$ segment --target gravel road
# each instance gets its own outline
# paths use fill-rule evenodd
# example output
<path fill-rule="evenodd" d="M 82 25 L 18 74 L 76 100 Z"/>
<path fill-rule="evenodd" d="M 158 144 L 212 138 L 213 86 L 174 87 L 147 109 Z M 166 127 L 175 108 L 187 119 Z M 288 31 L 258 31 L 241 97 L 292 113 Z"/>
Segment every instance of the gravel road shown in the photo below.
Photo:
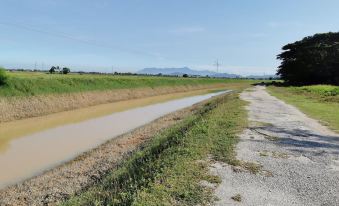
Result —
<path fill-rule="evenodd" d="M 339 205 L 339 136 L 320 124 L 315 120 L 308 117 L 293 106 L 287 104 L 270 95 L 263 86 L 257 86 L 241 93 L 241 98 L 249 102 L 247 109 L 249 114 L 250 126 L 240 136 L 240 141 L 236 149 L 238 159 L 244 162 L 256 163 L 260 170 L 256 173 L 237 167 L 216 162 L 212 165 L 211 171 L 221 177 L 222 182 L 215 191 L 219 200 L 215 205 L 335 205 Z"/>

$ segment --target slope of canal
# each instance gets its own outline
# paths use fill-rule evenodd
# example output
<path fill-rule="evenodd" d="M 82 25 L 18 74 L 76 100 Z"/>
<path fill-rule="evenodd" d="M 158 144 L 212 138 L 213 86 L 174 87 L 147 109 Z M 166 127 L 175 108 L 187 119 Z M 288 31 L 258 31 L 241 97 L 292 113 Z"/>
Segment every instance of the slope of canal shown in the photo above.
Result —
<path fill-rule="evenodd" d="M 131 109 L 113 113 L 109 115 L 98 117 L 91 119 L 47 129 L 17 138 L 13 138 L 8 141 L 6 146 L 0 150 L 0 164 L 2 168 L 0 174 L 0 189 L 6 186 L 28 178 L 38 174 L 46 170 L 69 160 L 86 151 L 96 147 L 108 140 L 134 129 L 151 122 L 160 117 L 175 111 L 192 105 L 217 95 L 224 93 L 224 92 L 211 93 L 188 97 L 183 98 Z"/>

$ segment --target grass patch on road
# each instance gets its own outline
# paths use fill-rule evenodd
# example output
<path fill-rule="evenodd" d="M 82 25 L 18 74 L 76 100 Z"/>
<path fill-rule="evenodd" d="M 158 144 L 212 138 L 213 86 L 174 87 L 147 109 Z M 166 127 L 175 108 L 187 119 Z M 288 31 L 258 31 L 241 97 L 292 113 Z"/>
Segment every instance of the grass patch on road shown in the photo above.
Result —
<path fill-rule="evenodd" d="M 132 76 L 125 76 L 86 74 L 81 75 L 79 74 L 69 74 L 65 75 L 57 74 L 48 74 L 36 72 L 7 72 L 8 79 L 6 80 L 6 84 L 0 86 L 0 96 L 27 96 L 47 94 L 55 94 L 76 92 L 97 91 L 117 89 L 148 88 L 180 86 L 191 86 L 208 84 L 231 83 L 246 82 L 250 83 L 254 81 L 248 80 L 226 79 L 200 78 L 163 77 Z"/>
<path fill-rule="evenodd" d="M 303 112 L 313 118 L 320 120 L 321 123 L 327 126 L 336 131 L 339 131 L 339 86 L 319 85 L 312 85 L 314 86 L 290 87 L 283 87 L 269 86 L 268 91 L 273 95 L 285 101 L 290 104 L 294 105 L 298 108 Z"/>
<path fill-rule="evenodd" d="M 228 163 L 234 162 L 234 147 L 237 140 L 236 134 L 240 132 L 246 124 L 246 113 L 243 107 L 245 103 L 239 99 L 238 94 L 230 94 L 222 97 L 217 97 L 199 108 L 196 113 L 173 127 L 168 129 L 155 137 L 142 148 L 133 154 L 119 166 L 117 170 L 113 171 L 97 184 L 78 196 L 73 197 L 62 205 L 205 205 L 214 200 L 212 189 L 201 184 L 202 181 L 213 183 L 221 182 L 218 177 L 210 175 L 208 167 L 210 158 L 217 160 L 222 160 Z"/>

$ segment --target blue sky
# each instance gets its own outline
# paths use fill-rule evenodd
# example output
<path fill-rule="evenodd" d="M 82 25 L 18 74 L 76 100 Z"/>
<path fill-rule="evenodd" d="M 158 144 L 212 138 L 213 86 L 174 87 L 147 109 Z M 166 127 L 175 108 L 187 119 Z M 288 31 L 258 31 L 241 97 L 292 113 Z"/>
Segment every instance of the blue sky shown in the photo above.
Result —
<path fill-rule="evenodd" d="M 53 65 L 68 66 L 76 70 L 99 71 L 111 71 L 112 65 L 114 71 L 136 71 L 145 67 L 178 67 L 187 66 L 191 68 L 201 70 L 206 69 L 215 70 L 213 64 L 217 58 L 222 64 L 219 71 L 240 74 L 274 74 L 279 63 L 275 58 L 284 44 L 298 40 L 305 36 L 331 31 L 338 31 L 339 25 L 339 1 L 335 0 L 242 0 L 128 0 L 112 1 L 104 0 L 28 0 L 24 1 L 14 0 L 0 0 L 0 65 L 11 68 L 15 67 L 34 68 L 35 62 L 38 68 L 47 68 Z"/>

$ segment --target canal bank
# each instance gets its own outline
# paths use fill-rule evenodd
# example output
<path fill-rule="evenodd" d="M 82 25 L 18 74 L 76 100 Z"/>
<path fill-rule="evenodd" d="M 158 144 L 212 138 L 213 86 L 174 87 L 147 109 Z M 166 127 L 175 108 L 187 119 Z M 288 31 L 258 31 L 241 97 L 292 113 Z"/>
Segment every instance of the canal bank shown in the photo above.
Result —
<path fill-rule="evenodd" d="M 150 121 L 157 120 L 150 124 L 140 127 L 132 132 L 109 141 L 98 148 L 84 154 L 69 163 L 65 164 L 34 178 L 1 191 L 0 194 L 1 204 L 9 203 L 14 204 L 34 204 L 38 202 L 41 204 L 45 201 L 50 202 L 64 199 L 94 182 L 100 178 L 105 172 L 115 166 L 120 159 L 129 152 L 134 150 L 139 145 L 143 142 L 147 141 L 150 137 L 163 129 L 179 121 L 193 112 L 198 105 L 192 106 L 191 105 L 205 100 L 219 93 L 215 94 L 209 94 L 186 98 L 182 99 L 136 109 L 140 111 L 147 108 L 154 112 L 155 107 L 160 107 L 163 113 L 158 117 L 154 115 L 152 120 L 152 112 L 147 114 L 142 112 L 143 115 L 141 119 Z M 97 145 L 108 140 L 100 139 Z M 179 109 L 183 110 L 170 114 L 168 114 Z M 163 107 L 172 109 L 164 111 Z M 59 147 L 53 143 L 53 147 Z M 64 142 L 67 148 L 68 143 Z M 142 122 L 140 126 L 146 124 Z M 176 108 L 170 105 L 178 106 Z M 94 123 L 99 120 L 93 120 Z M 123 120 L 121 117 L 119 121 Z M 101 131 L 96 129 L 94 131 Z M 164 115 L 164 117 L 158 118 Z M 182 108 L 189 107 L 185 109 Z"/>

